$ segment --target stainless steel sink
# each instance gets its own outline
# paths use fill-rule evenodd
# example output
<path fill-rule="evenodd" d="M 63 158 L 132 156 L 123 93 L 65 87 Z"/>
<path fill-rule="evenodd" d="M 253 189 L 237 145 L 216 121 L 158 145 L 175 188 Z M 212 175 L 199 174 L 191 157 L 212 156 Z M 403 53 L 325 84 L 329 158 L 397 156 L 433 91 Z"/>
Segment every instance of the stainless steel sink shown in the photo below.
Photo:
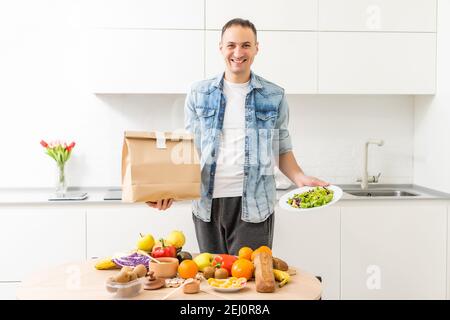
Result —
<path fill-rule="evenodd" d="M 418 194 L 413 193 L 401 190 L 347 190 L 343 192 L 345 192 L 352 195 L 360 197 L 407 197 L 418 196 Z"/>

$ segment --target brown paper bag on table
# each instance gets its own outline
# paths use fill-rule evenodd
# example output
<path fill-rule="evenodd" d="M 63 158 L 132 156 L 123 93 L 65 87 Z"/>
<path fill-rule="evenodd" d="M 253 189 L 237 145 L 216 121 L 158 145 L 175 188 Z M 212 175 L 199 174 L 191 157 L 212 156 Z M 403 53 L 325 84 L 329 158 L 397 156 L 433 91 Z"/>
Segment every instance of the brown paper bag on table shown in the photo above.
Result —
<path fill-rule="evenodd" d="M 187 133 L 153 132 L 147 132 L 125 131 L 122 154 L 122 202 L 146 202 L 172 198 L 176 200 L 191 200 L 200 198 L 200 191 L 201 177 L 199 161 L 192 134 Z"/>

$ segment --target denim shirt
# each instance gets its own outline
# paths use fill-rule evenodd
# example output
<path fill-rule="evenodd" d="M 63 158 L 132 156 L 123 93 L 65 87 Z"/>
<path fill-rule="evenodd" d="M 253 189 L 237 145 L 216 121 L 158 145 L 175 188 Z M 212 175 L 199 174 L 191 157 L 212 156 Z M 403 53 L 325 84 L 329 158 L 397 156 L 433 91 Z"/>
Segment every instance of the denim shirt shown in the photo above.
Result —
<path fill-rule="evenodd" d="M 246 222 L 257 223 L 265 221 L 274 211 L 276 199 L 276 191 L 274 173 L 274 166 L 277 165 L 278 156 L 292 150 L 292 145 L 288 129 L 288 106 L 283 89 L 276 85 L 251 72 L 249 90 L 245 102 L 245 153 L 241 219 Z M 216 77 L 201 81 L 194 84 L 186 98 L 185 109 L 185 129 L 194 134 L 194 143 L 200 157 L 201 173 L 201 199 L 193 201 L 193 215 L 206 222 L 210 222 L 215 173 L 225 110 L 226 102 L 223 90 L 223 81 L 224 73 Z"/>

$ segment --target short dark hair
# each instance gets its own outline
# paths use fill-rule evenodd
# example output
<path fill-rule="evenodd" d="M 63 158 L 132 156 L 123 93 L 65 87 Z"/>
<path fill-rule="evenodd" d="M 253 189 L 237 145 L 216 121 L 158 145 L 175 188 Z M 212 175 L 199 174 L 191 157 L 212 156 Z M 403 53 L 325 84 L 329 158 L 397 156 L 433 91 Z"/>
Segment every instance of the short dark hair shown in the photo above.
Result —
<path fill-rule="evenodd" d="M 225 31 L 232 26 L 237 25 L 238 25 L 245 28 L 250 28 L 253 32 L 255 36 L 255 41 L 257 38 L 257 31 L 253 23 L 248 20 L 240 18 L 236 18 L 232 19 L 225 24 L 222 29 L 221 38 L 222 38 Z"/>

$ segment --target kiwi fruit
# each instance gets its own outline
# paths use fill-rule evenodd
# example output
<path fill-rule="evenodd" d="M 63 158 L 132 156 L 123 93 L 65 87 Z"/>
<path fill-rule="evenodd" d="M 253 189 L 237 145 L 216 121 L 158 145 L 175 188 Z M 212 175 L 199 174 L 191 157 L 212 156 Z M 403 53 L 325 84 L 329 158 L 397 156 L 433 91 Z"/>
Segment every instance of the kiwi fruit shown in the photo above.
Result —
<path fill-rule="evenodd" d="M 135 274 L 136 273 L 139 278 L 144 277 L 147 273 L 147 269 L 143 264 L 139 264 L 141 265 L 137 265 L 134 269 Z"/>
<path fill-rule="evenodd" d="M 125 283 L 129 282 L 130 277 L 129 273 L 125 271 L 126 272 L 121 271 L 114 277 L 114 281 L 118 283 Z"/>
<path fill-rule="evenodd" d="M 215 269 L 214 278 L 219 279 L 224 279 L 228 278 L 228 272 L 227 270 L 223 268 L 220 268 L 216 270 Z"/>
<path fill-rule="evenodd" d="M 208 266 L 204 268 L 203 273 L 203 274 L 206 279 L 213 278 L 214 278 L 215 272 L 215 268 L 211 266 Z"/>

